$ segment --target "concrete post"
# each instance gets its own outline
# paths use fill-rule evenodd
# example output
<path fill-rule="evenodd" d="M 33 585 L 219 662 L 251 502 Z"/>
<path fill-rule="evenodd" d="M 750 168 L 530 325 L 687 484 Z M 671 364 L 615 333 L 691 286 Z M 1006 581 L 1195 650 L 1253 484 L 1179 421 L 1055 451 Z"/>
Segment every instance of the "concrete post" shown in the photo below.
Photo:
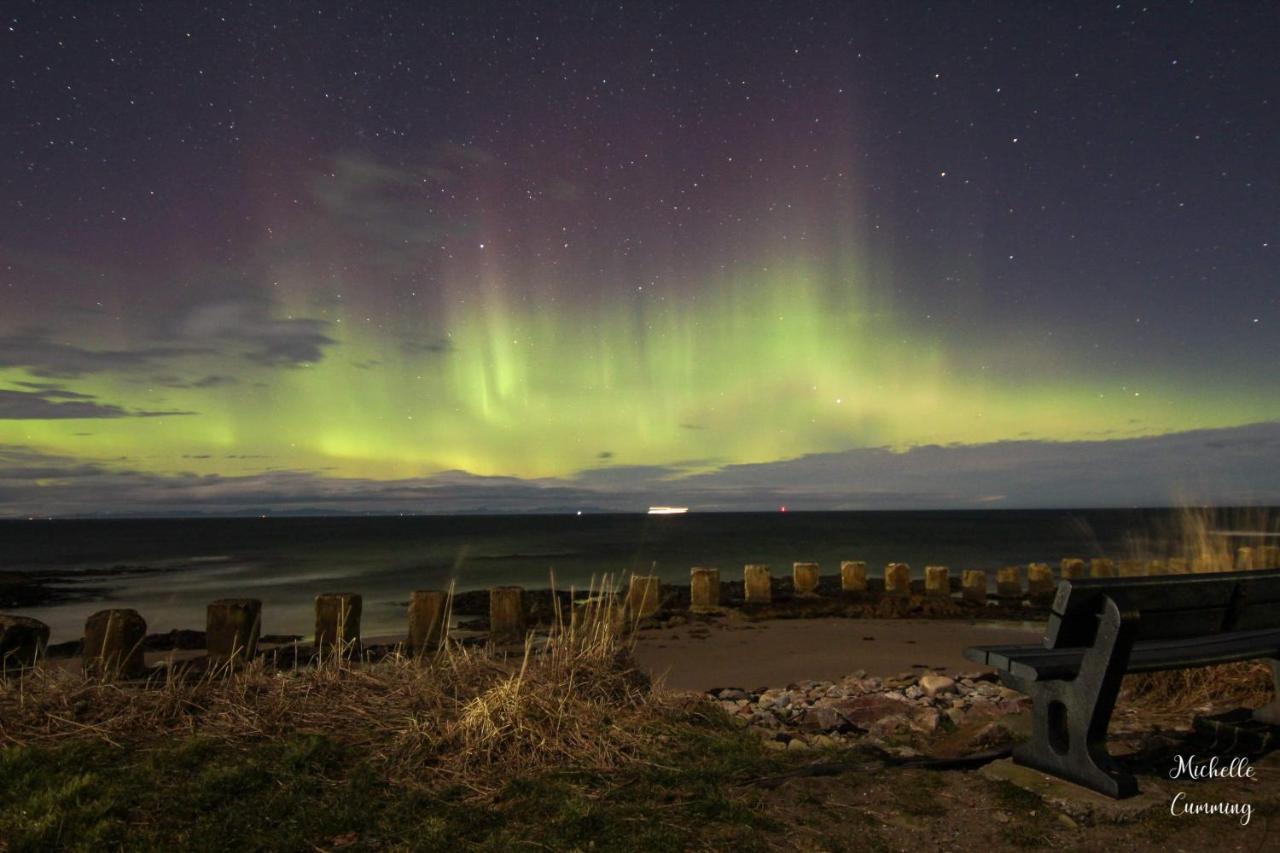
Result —
<path fill-rule="evenodd" d="M 632 575 L 626 600 L 626 605 L 629 616 L 632 620 L 649 617 L 657 613 L 661 607 L 660 584 L 659 577 L 655 575 Z"/>
<path fill-rule="evenodd" d="M 1112 560 L 1107 558 L 1092 558 L 1090 565 L 1090 573 L 1091 577 L 1100 578 L 1110 578 L 1116 576 L 1115 566 Z"/>
<path fill-rule="evenodd" d="M 720 585 L 718 568 L 694 567 L 691 571 L 690 596 L 690 607 L 691 611 L 700 613 L 713 612 L 719 609 Z"/>
<path fill-rule="evenodd" d="M 1020 566 L 1009 566 L 998 569 L 997 574 L 997 597 L 1008 599 L 1016 599 L 1023 597 L 1023 586 Z"/>
<path fill-rule="evenodd" d="M 251 660 L 255 654 L 260 632 L 262 604 L 259 599 L 221 599 L 207 605 L 206 622 L 206 651 L 210 664 L 225 664 Z"/>
<path fill-rule="evenodd" d="M 408 649 L 411 654 L 419 654 L 439 648 L 445 635 L 448 595 L 446 591 L 438 590 L 419 590 L 411 593 L 408 610 Z"/>
<path fill-rule="evenodd" d="M 949 568 L 945 566 L 925 566 L 925 592 L 927 596 L 938 597 L 951 597 Z"/>
<path fill-rule="evenodd" d="M 986 572 L 979 570 L 964 570 L 962 574 L 962 594 L 964 599 L 982 604 L 986 602 L 988 589 Z"/>
<path fill-rule="evenodd" d="M 758 564 L 749 564 L 744 567 L 744 594 L 745 602 L 749 604 L 769 604 L 771 600 L 771 584 L 770 569 L 768 565 Z"/>
<path fill-rule="evenodd" d="M 518 642 L 524 640 L 526 629 L 524 594 L 523 588 L 518 586 L 500 586 L 490 588 L 490 638 L 495 642 Z"/>
<path fill-rule="evenodd" d="M 910 569 L 908 563 L 888 563 L 885 572 L 885 591 L 887 595 L 905 597 L 911 594 L 910 581 Z"/>
<path fill-rule="evenodd" d="M 314 642 L 316 652 L 326 659 L 337 653 L 345 657 L 359 650 L 362 607 L 362 595 L 354 593 L 318 594 L 315 599 L 315 625 Z"/>
<path fill-rule="evenodd" d="M 1145 567 L 1142 561 L 1134 559 L 1120 560 L 1118 566 L 1118 577 L 1136 577 L 1145 576 L 1146 572 Z"/>
<path fill-rule="evenodd" d="M 1037 563 L 1028 564 L 1028 592 L 1031 596 L 1042 598 L 1052 596 L 1056 590 L 1056 582 L 1052 570 L 1047 563 Z"/>
<path fill-rule="evenodd" d="M 1080 558 L 1069 558 L 1062 559 L 1060 569 L 1062 579 L 1076 579 L 1083 578 L 1088 576 L 1086 569 L 1085 561 Z"/>
<path fill-rule="evenodd" d="M 33 666 L 41 659 L 47 646 L 50 632 L 49 626 L 42 622 L 28 617 L 4 614 L 0 614 L 0 675 L 7 671 L 11 672 Z"/>
<path fill-rule="evenodd" d="M 795 594 L 799 597 L 816 597 L 819 580 L 819 564 L 815 562 L 794 562 L 793 567 L 793 579 Z"/>
<path fill-rule="evenodd" d="M 86 621 L 83 645 L 83 663 L 87 673 L 95 677 L 131 679 L 144 677 L 146 673 L 143 645 L 146 635 L 146 622 L 137 611 L 130 609 L 109 609 L 95 612 Z"/>
<path fill-rule="evenodd" d="M 865 593 L 867 588 L 866 565 L 865 561 L 841 561 L 841 579 L 842 591 L 849 593 Z"/>

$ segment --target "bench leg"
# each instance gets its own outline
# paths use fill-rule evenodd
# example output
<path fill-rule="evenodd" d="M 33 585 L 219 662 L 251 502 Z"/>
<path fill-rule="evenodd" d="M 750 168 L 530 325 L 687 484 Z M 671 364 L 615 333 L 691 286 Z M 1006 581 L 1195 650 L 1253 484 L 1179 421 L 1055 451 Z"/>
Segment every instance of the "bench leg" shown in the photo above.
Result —
<path fill-rule="evenodd" d="M 1131 650 L 1136 623 L 1134 617 L 1122 614 L 1108 598 L 1094 644 L 1083 660 L 1078 675 L 1071 681 L 1036 682 L 1026 685 L 1033 701 L 1031 738 L 1015 749 L 1013 755 L 1015 762 L 1071 781 L 1114 798 L 1128 797 L 1137 792 L 1136 779 L 1116 766 L 1106 750 L 1107 729 Z"/>
<path fill-rule="evenodd" d="M 1280 725 L 1280 659 L 1269 659 L 1273 677 L 1273 686 L 1275 693 L 1273 700 L 1269 703 L 1258 708 L 1253 711 L 1253 720 L 1271 725 Z"/>

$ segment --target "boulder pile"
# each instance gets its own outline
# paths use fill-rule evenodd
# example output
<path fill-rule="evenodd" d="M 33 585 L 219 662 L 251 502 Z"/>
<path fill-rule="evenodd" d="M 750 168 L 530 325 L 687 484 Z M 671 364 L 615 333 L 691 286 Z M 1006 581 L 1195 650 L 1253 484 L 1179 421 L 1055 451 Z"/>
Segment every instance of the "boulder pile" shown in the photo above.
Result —
<path fill-rule="evenodd" d="M 780 688 L 749 690 L 731 687 L 713 689 L 707 693 L 733 720 L 757 730 L 771 749 L 835 748 L 863 738 L 890 748 L 917 745 L 956 733 L 965 734 L 963 747 L 973 751 L 998 747 L 1014 737 L 1002 719 L 1028 711 L 1031 699 L 1017 691 L 999 685 L 993 673 L 966 673 L 953 677 L 936 673 L 906 673 L 886 678 L 868 676 L 863 670 L 836 681 L 803 681 Z"/>

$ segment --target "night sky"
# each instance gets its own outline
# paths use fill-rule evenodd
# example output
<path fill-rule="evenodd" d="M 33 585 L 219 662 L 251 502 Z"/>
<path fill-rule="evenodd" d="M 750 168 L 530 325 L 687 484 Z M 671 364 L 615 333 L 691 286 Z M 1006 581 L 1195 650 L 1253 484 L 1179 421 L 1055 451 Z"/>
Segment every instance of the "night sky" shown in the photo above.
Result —
<path fill-rule="evenodd" d="M 643 509 L 649 502 L 715 509 L 1146 505 L 1193 500 L 1280 503 L 1280 13 L 1274 3 L 554 3 L 8 2 L 0 15 L 0 513 Z"/>

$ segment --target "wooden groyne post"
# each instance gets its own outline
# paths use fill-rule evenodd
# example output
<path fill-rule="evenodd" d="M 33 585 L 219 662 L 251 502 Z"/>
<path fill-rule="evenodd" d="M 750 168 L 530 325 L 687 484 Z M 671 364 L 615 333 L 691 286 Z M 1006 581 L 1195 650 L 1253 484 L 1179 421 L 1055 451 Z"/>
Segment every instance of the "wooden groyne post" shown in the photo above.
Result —
<path fill-rule="evenodd" d="M 720 589 L 719 572 L 718 568 L 702 567 L 692 567 L 691 571 L 690 586 L 690 607 L 691 611 L 700 613 L 713 612 L 719 609 L 720 597 Z"/>
<path fill-rule="evenodd" d="M 448 596 L 447 592 L 440 590 L 419 590 L 411 593 L 408 609 L 408 640 L 410 653 L 418 654 L 439 648 L 444 638 Z"/>
<path fill-rule="evenodd" d="M 820 577 L 819 570 L 819 564 L 815 562 L 794 562 L 793 567 L 793 581 L 795 594 L 800 597 L 816 597 Z"/>
<path fill-rule="evenodd" d="M 744 599 L 747 604 L 769 604 L 771 600 L 771 574 L 769 565 L 759 564 L 749 564 L 744 566 Z"/>
<path fill-rule="evenodd" d="M 212 602 L 207 606 L 206 621 L 206 651 L 210 662 L 217 664 L 232 664 L 252 659 L 256 653 L 261 623 L 262 603 L 259 599 L 244 598 L 240 599 L 223 599 Z"/>
<path fill-rule="evenodd" d="M 48 625 L 38 620 L 24 616 L 0 614 L 0 674 L 7 672 L 14 672 L 34 666 L 43 656 L 49 640 L 50 630 Z"/>
<path fill-rule="evenodd" d="M 356 593 L 330 593 L 317 595 L 315 599 L 315 627 L 314 640 L 316 653 L 326 658 L 335 654 L 345 656 L 358 652 L 361 632 L 362 596 Z"/>
<path fill-rule="evenodd" d="M 145 677 L 147 671 L 145 663 L 143 645 L 146 635 L 146 622 L 135 609 L 107 609 L 95 612 L 86 621 L 83 645 L 83 664 L 86 672 L 93 677 L 132 679 Z"/>
<path fill-rule="evenodd" d="M 524 639 L 526 628 L 524 589 L 518 586 L 499 586 L 490 589 L 490 622 L 489 629 L 491 639 L 496 642 L 516 642 Z"/>
<path fill-rule="evenodd" d="M 861 594 L 867 591 L 866 561 L 841 561 L 841 587 L 843 592 Z"/>

